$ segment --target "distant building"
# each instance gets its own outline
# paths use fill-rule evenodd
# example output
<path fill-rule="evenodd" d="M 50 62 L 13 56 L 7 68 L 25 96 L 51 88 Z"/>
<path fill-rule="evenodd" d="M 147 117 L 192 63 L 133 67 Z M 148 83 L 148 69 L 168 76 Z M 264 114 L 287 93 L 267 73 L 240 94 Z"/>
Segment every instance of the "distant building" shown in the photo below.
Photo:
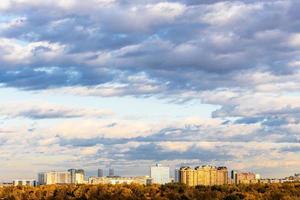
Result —
<path fill-rule="evenodd" d="M 227 167 L 221 166 L 223 167 L 217 167 L 217 174 L 216 181 L 216 185 L 221 185 L 228 184 L 228 171 Z"/>
<path fill-rule="evenodd" d="M 9 182 L 3 182 L 5 183 L 0 183 L 0 188 L 13 186 L 13 183 Z"/>
<path fill-rule="evenodd" d="M 180 183 L 186 184 L 186 185 L 190 186 L 194 186 L 194 169 L 193 169 L 190 167 L 181 167 L 180 170 Z"/>
<path fill-rule="evenodd" d="M 261 178 L 260 174 L 255 174 L 255 178 L 256 180 L 260 180 Z"/>
<path fill-rule="evenodd" d="M 63 172 L 52 171 L 51 172 L 47 172 L 39 173 L 38 176 L 38 181 L 39 185 L 43 185 L 60 184 L 70 184 L 71 182 L 71 173 L 69 172 L 61 171 Z"/>
<path fill-rule="evenodd" d="M 151 178 L 148 176 L 127 177 L 120 177 L 116 176 L 114 177 L 89 177 L 88 182 L 90 184 L 114 184 L 112 185 L 119 184 L 129 184 L 134 183 L 146 185 L 151 184 Z"/>
<path fill-rule="evenodd" d="M 300 173 L 296 173 L 292 176 L 286 177 L 282 180 L 285 180 L 287 182 L 296 182 L 300 181 Z"/>
<path fill-rule="evenodd" d="M 157 184 L 165 184 L 170 182 L 170 171 L 169 167 L 163 166 L 159 164 L 156 164 L 156 166 L 152 166 L 150 169 L 150 175 L 152 179 L 152 183 Z"/>
<path fill-rule="evenodd" d="M 21 179 L 23 180 L 19 179 L 17 180 L 13 180 L 13 185 L 16 186 L 37 186 L 37 184 L 36 180 L 31 179 L 29 180 Z"/>
<path fill-rule="evenodd" d="M 115 174 L 114 173 L 114 169 L 113 168 L 109 168 L 109 174 L 108 172 L 109 175 L 107 176 L 114 176 Z"/>
<path fill-rule="evenodd" d="M 291 176 L 283 178 L 277 179 L 279 178 L 270 178 L 260 179 L 259 182 L 262 183 L 268 184 L 273 183 L 279 183 L 294 182 L 299 182 L 300 180 L 300 174 L 294 174 L 294 176 Z"/>
<path fill-rule="evenodd" d="M 77 169 L 75 172 L 75 182 L 71 182 L 77 184 L 81 184 L 85 183 L 85 173 L 83 169 Z"/>
<path fill-rule="evenodd" d="M 103 169 L 98 169 L 98 177 L 103 177 L 104 175 Z"/>
<path fill-rule="evenodd" d="M 226 167 L 218 167 L 206 165 L 202 165 L 204 166 L 199 166 L 194 169 L 190 167 L 181 167 L 179 171 L 179 182 L 188 185 L 188 186 L 205 185 L 209 186 L 210 185 L 221 185 L 228 184 L 228 171 Z"/>
<path fill-rule="evenodd" d="M 180 179 L 180 171 L 177 167 L 174 171 L 174 182 L 179 183 L 180 182 L 179 177 Z"/>
<path fill-rule="evenodd" d="M 69 169 L 68 171 L 70 174 L 70 183 L 75 183 L 76 181 L 76 169 Z"/>
<path fill-rule="evenodd" d="M 231 179 L 233 184 L 237 184 L 237 174 L 238 172 L 234 170 L 232 170 L 231 173 Z"/>
<path fill-rule="evenodd" d="M 254 173 L 248 172 L 239 172 L 232 170 L 231 174 L 231 178 L 232 178 L 234 184 L 249 184 L 258 183 L 260 178 L 260 176 Z"/>
<path fill-rule="evenodd" d="M 285 182 L 281 180 L 283 179 L 272 178 L 274 179 L 261 179 L 260 178 L 259 183 L 267 184 L 277 183 L 281 183 Z"/>
<path fill-rule="evenodd" d="M 85 175 L 84 170 L 80 169 L 70 169 L 67 171 L 60 171 L 62 172 L 57 171 L 43 172 L 38 174 L 38 184 L 41 185 L 61 184 L 81 184 L 85 183 Z"/>

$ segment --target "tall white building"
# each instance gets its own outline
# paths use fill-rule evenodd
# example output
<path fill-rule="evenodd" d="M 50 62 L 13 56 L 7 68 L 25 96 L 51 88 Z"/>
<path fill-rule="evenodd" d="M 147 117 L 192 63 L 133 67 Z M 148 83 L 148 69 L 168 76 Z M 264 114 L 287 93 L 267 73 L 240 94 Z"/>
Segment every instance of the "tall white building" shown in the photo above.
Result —
<path fill-rule="evenodd" d="M 169 167 L 163 166 L 159 164 L 156 164 L 156 166 L 152 166 L 150 169 L 150 175 L 152 179 L 152 183 L 157 184 L 165 184 L 170 182 L 170 171 Z"/>
<path fill-rule="evenodd" d="M 67 184 L 71 183 L 71 173 L 69 172 L 64 172 L 50 171 L 52 172 L 47 172 L 39 173 L 38 176 L 38 181 L 39 185 L 43 185 L 60 184 Z"/>
<path fill-rule="evenodd" d="M 84 174 L 82 173 L 76 173 L 75 176 L 75 184 L 84 184 L 85 183 Z"/>
<path fill-rule="evenodd" d="M 86 181 L 84 180 L 85 178 L 85 174 L 83 169 L 69 169 L 68 172 L 70 173 L 71 177 L 71 183 L 74 184 L 82 184 Z"/>
<path fill-rule="evenodd" d="M 38 181 L 39 185 L 43 185 L 60 184 L 81 184 L 85 183 L 85 177 L 84 170 L 80 169 L 70 169 L 67 171 L 60 171 L 62 172 L 57 171 L 43 172 L 38 174 Z"/>

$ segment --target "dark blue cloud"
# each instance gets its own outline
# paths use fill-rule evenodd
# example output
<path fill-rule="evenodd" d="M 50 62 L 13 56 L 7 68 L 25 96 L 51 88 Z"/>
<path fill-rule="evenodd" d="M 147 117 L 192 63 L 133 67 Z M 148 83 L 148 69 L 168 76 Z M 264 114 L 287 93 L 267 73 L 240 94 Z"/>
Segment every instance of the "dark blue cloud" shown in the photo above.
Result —
<path fill-rule="evenodd" d="M 95 85 L 105 83 L 111 81 L 114 77 L 108 72 L 99 73 L 92 70 L 83 71 L 79 71 L 74 67 L 71 66 L 66 68 L 49 66 L 50 67 L 44 67 L 36 68 L 26 67 L 20 68 L 13 70 L 0 70 L 0 81 L 9 87 L 14 87 L 27 90 L 34 90 L 50 88 L 55 88 L 65 86 L 71 86 L 82 85 L 80 86 L 89 85 Z"/>
<path fill-rule="evenodd" d="M 148 12 L 146 3 L 158 4 L 154 1 L 120 1 L 118 5 L 97 7 L 91 5 L 89 12 L 84 8 L 79 11 L 74 8 L 66 10 L 54 4 L 48 4 L 34 5 L 23 3 L 3 12 L 3 16 L 10 14 L 20 18 L 14 22 L 19 24 L 0 29 L 1 37 L 27 42 L 47 41 L 51 43 L 57 43 L 66 46 L 59 59 L 47 60 L 43 59 L 39 52 L 50 52 L 45 47 L 35 48 L 36 52 L 30 60 L 30 65 L 26 62 L 16 63 L 12 61 L 0 60 L 1 66 L 1 72 L 0 83 L 9 86 L 26 89 L 39 89 L 68 86 L 94 86 L 108 83 L 125 82 L 119 77 L 123 74 L 135 75 L 142 72 L 147 74 L 150 79 L 158 81 L 158 84 L 168 83 L 163 92 L 198 91 L 226 87 L 231 88 L 236 86 L 244 88 L 251 87 L 236 82 L 232 79 L 247 70 L 253 71 L 264 70 L 280 75 L 294 73 L 295 69 L 289 66 L 290 62 L 298 57 L 294 54 L 298 49 L 288 45 L 287 38 L 298 30 L 300 21 L 296 11 L 300 4 L 295 1 L 273 1 L 263 2 L 251 0 L 237 1 L 196 1 L 192 0 L 168 1 L 184 9 L 174 17 L 166 16 L 171 13 Z M 36 71 L 37 68 L 50 68 L 54 66 L 58 69 L 52 74 Z M 218 18 L 217 12 L 227 12 L 232 14 L 232 18 Z M 103 53 L 109 54 L 107 60 L 103 60 L 98 64 L 95 60 Z M 235 6 L 241 8 L 241 12 L 235 12 Z M 135 15 L 132 10 L 134 6 L 138 9 Z M 8 70 L 7 66 L 15 66 Z"/>
<path fill-rule="evenodd" d="M 68 139 L 60 136 L 56 136 L 59 138 L 59 144 L 62 146 L 66 146 L 83 147 L 87 147 L 94 146 L 98 144 L 107 145 L 124 144 L 128 143 L 128 142 L 132 140 L 128 139 L 120 138 L 112 138 L 98 137 L 85 139 L 83 138 L 74 138 Z"/>
<path fill-rule="evenodd" d="M 232 159 L 233 157 L 230 155 L 228 155 L 224 152 L 217 151 L 215 150 L 211 150 L 211 151 L 195 147 L 195 146 L 191 147 L 186 151 L 182 152 L 172 151 L 168 151 L 166 150 L 154 143 L 151 143 L 147 144 L 143 144 L 137 147 L 132 149 L 125 153 L 125 158 L 131 160 L 156 160 L 154 161 L 168 160 L 189 159 L 189 160 L 193 159 L 197 159 L 203 161 L 208 161 L 219 160 L 219 161 Z"/>
<path fill-rule="evenodd" d="M 289 152 L 300 153 L 300 146 L 291 146 L 289 147 L 285 147 L 280 150 L 283 152 Z"/>

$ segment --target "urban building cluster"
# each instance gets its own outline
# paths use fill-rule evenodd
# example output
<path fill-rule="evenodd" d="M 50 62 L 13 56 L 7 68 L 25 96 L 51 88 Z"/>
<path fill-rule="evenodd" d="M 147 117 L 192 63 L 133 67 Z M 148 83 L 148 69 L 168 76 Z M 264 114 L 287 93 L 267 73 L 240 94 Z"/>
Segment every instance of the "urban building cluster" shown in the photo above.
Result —
<path fill-rule="evenodd" d="M 37 181 L 33 179 L 25 180 L 21 179 L 15 180 L 11 183 L 4 183 L 0 184 L 0 187 L 11 186 L 11 185 L 18 186 L 34 186 L 41 185 L 64 184 L 129 184 L 134 183 L 147 185 L 152 184 L 164 184 L 172 182 L 176 182 L 192 186 L 202 185 L 209 186 L 215 185 L 238 184 L 272 183 L 295 182 L 300 181 L 300 174 L 296 174 L 282 179 L 262 179 L 259 174 L 248 172 L 240 172 L 233 169 L 229 174 L 227 167 L 221 166 L 219 167 L 208 165 L 193 167 L 185 166 L 175 169 L 174 180 L 170 175 L 170 168 L 159 164 L 150 167 L 150 174 L 146 176 L 124 177 L 115 175 L 114 168 L 109 168 L 106 177 L 103 169 L 98 169 L 97 176 L 86 177 L 84 169 L 70 169 L 66 171 L 52 171 L 39 173 L 38 176 Z"/>
<path fill-rule="evenodd" d="M 106 177 L 89 177 L 88 180 L 88 184 L 113 184 L 111 185 L 118 184 L 128 184 L 135 183 L 140 184 L 147 185 L 151 184 L 151 180 L 153 180 L 148 176 L 143 176 L 129 177 L 113 176 L 110 176 Z"/>
<path fill-rule="evenodd" d="M 279 179 L 274 178 L 270 178 L 262 179 L 261 178 L 260 183 L 264 183 L 268 184 L 273 183 L 279 183 L 294 182 L 300 182 L 300 173 L 296 173 L 292 176 L 291 176 Z"/>

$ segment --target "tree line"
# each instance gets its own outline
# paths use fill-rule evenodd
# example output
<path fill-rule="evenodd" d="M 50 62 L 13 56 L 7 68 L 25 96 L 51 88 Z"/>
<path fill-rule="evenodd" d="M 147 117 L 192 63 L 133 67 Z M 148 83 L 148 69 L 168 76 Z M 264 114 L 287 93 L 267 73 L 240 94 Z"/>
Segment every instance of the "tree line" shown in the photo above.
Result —
<path fill-rule="evenodd" d="M 243 200 L 255 200 L 259 199 L 266 200 L 300 200 L 300 183 L 267 184 L 235 185 L 211 186 L 203 186 L 189 187 L 185 185 L 171 183 L 173 184 L 159 185 L 151 185 L 147 186 L 136 184 L 111 185 L 107 184 L 93 185 L 53 185 L 34 187 L 19 186 L 13 187 L 14 186 L 0 188 L 0 200 Z"/>

